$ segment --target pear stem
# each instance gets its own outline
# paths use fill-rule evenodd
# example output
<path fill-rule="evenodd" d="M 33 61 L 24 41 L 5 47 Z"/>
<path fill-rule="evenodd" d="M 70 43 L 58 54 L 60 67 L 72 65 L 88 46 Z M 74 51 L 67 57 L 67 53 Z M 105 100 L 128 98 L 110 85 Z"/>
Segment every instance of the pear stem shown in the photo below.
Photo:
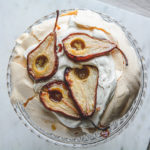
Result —
<path fill-rule="evenodd" d="M 117 48 L 122 55 L 124 57 L 126 66 L 128 66 L 128 60 L 126 56 L 121 49 Z"/>
<path fill-rule="evenodd" d="M 56 13 L 56 19 L 54 27 L 53 32 L 55 32 L 58 20 L 59 14 L 59 10 L 57 10 Z"/>
<path fill-rule="evenodd" d="M 88 120 L 96 129 L 104 131 L 108 129 L 109 127 L 110 126 L 104 127 L 99 127 L 96 125 L 95 124 L 91 119 L 88 119 Z"/>

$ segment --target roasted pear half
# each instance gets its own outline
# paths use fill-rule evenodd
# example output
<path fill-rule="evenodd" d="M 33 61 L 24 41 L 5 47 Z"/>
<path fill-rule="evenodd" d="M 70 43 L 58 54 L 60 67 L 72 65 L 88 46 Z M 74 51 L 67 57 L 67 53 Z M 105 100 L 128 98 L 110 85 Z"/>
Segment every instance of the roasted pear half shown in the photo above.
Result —
<path fill-rule="evenodd" d="M 93 66 L 85 65 L 80 68 L 66 68 L 65 73 L 65 81 L 67 82 L 71 95 L 79 110 L 82 117 L 87 117 L 92 116 L 93 112 L 94 113 L 96 105 L 97 91 L 98 80 L 99 76 L 99 72 L 97 68 L 98 67 Z"/>
<path fill-rule="evenodd" d="M 29 76 L 35 81 L 38 81 L 45 80 L 51 77 L 56 73 L 58 66 L 58 58 L 56 52 L 56 33 L 55 31 L 57 23 L 59 13 L 57 10 L 57 15 L 56 20 L 53 31 L 49 34 L 45 38 L 39 45 L 28 54 L 27 59 L 27 68 Z"/>
<path fill-rule="evenodd" d="M 48 109 L 55 112 L 58 112 L 64 115 L 75 119 L 79 119 L 80 117 L 80 116 L 77 109 L 76 108 L 74 103 L 72 99 L 69 94 L 70 94 L 68 89 L 64 82 L 62 81 L 54 81 L 52 82 L 47 84 L 43 86 L 40 92 L 40 99 L 44 106 Z"/>
<path fill-rule="evenodd" d="M 66 54 L 69 58 L 75 61 L 86 61 L 96 57 L 101 56 L 106 54 L 112 50 L 116 47 L 116 44 L 112 43 L 109 41 L 104 39 L 100 39 L 92 37 L 90 35 L 83 33 L 72 33 L 64 39 L 63 40 L 63 47 Z"/>

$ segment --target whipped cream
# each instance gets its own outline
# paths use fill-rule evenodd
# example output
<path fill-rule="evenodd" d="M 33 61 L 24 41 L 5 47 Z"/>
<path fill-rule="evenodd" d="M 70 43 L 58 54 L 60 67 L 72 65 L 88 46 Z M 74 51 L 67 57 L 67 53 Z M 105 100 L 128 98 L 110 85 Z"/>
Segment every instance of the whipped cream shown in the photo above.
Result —
<path fill-rule="evenodd" d="M 64 72 L 66 68 L 67 67 L 71 67 L 73 68 L 85 64 L 97 66 L 97 67 L 99 71 L 99 78 L 97 92 L 97 106 L 95 107 L 100 107 L 100 110 L 94 114 L 91 118 L 96 125 L 98 125 L 101 116 L 106 106 L 106 104 L 110 99 L 113 95 L 116 85 L 116 75 L 114 61 L 111 55 L 98 57 L 89 61 L 80 63 L 75 63 L 68 58 L 65 54 L 63 50 L 62 52 L 57 52 L 57 53 L 59 60 L 59 66 L 57 71 L 55 75 L 49 80 L 45 82 L 39 83 L 34 83 L 34 88 L 35 92 L 39 92 L 42 86 L 51 81 L 56 80 L 64 80 Z M 83 14 L 79 11 L 77 16 L 71 15 L 73 16 L 67 16 L 65 17 L 65 21 L 63 21 L 64 16 L 61 19 L 62 24 L 58 22 L 58 24 L 61 28 L 61 29 L 57 31 L 57 43 L 61 43 L 62 45 L 62 40 L 70 34 L 80 32 L 89 34 L 91 36 L 101 39 L 108 39 L 107 35 L 102 32 L 103 31 L 95 30 L 87 30 L 81 29 L 76 25 L 82 22 L 80 22 L 80 16 Z M 68 127 L 73 128 L 80 127 L 87 128 L 91 127 L 92 129 L 93 125 L 90 122 L 86 121 L 79 121 L 68 118 L 65 117 L 56 113 L 51 112 L 55 114 L 59 121 Z M 25 58 L 29 52 L 33 49 L 33 46 L 28 48 L 25 52 Z M 86 21 L 85 19 L 84 23 L 88 22 L 87 23 L 87 25 L 89 24 L 88 20 Z M 42 24 L 41 23 L 40 28 L 42 28 Z M 33 32 L 36 33 L 36 31 Z"/>

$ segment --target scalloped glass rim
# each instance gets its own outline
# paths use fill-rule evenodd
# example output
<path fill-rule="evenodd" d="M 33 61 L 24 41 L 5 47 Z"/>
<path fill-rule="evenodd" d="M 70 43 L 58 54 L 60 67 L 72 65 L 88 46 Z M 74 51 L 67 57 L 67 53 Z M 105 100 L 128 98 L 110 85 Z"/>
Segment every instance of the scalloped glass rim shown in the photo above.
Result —
<path fill-rule="evenodd" d="M 115 20 L 108 16 L 104 14 L 97 12 L 105 21 L 110 22 L 112 22 L 116 24 L 121 27 L 130 43 L 135 50 L 140 62 L 142 72 L 141 73 L 141 86 L 138 95 L 134 101 L 129 111 L 121 118 L 117 120 L 112 122 L 110 126 L 110 135 L 108 138 L 104 138 L 100 136 L 100 131 L 95 131 L 95 132 L 91 134 L 87 134 L 80 137 L 74 138 L 66 138 L 59 136 L 54 135 L 56 134 L 50 133 L 48 134 L 30 120 L 28 115 L 25 111 L 23 106 L 20 103 L 12 104 L 14 109 L 18 116 L 20 120 L 22 120 L 24 124 L 28 129 L 39 137 L 45 139 L 46 141 L 65 146 L 76 147 L 83 147 L 92 146 L 99 143 L 103 143 L 108 141 L 114 138 L 115 136 L 120 134 L 129 124 L 133 119 L 139 108 L 145 96 L 146 89 L 147 83 L 146 85 L 147 79 L 147 74 L 145 64 L 145 60 L 142 54 L 142 50 L 138 47 L 137 42 L 132 36 L 130 32 L 127 31 L 125 27 Z M 7 85 L 9 97 L 11 94 L 11 80 L 10 67 L 10 63 L 12 59 L 16 45 L 15 46 L 10 57 L 8 66 L 7 71 Z M 24 33 L 26 32 L 30 32 L 31 28 L 35 25 L 40 23 L 45 20 L 55 17 L 55 12 L 43 17 L 30 26 L 28 28 Z M 75 10 L 76 9 L 69 9 L 67 10 L 61 10 L 60 13 L 63 13 L 68 11 Z M 92 11 L 96 12 L 93 10 L 92 10 Z"/>

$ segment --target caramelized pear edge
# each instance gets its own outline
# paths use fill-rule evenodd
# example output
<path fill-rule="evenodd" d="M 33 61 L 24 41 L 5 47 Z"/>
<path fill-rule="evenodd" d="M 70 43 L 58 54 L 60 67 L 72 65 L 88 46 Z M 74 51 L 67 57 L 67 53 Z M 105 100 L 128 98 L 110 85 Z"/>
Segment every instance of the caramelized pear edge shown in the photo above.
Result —
<path fill-rule="evenodd" d="M 77 120 L 81 119 L 80 114 L 76 117 L 77 116 L 73 116 L 64 112 L 57 110 L 53 110 L 53 109 L 48 107 L 45 103 L 43 98 L 42 97 L 42 92 L 47 90 L 48 93 L 48 88 L 49 88 L 54 84 L 62 85 L 60 84 L 62 84 L 65 89 L 68 90 L 68 96 L 71 100 L 73 98 L 70 96 L 70 92 L 66 84 L 61 80 L 56 80 L 51 82 L 50 82 L 43 86 L 40 91 L 39 97 L 41 102 L 45 108 L 51 111 L 56 112 L 69 118 Z M 73 100 L 74 106 L 75 104 L 75 108 L 77 108 L 75 103 L 74 102 Z M 77 110 L 78 112 L 78 109 Z"/>
<path fill-rule="evenodd" d="M 100 40 L 100 39 L 93 37 L 85 33 L 82 33 L 78 32 L 76 33 L 72 33 L 62 40 L 63 46 L 64 51 L 67 56 L 72 60 L 76 62 L 82 62 L 90 60 L 96 57 L 103 56 L 104 55 L 108 55 L 109 53 L 110 52 L 115 48 L 117 47 L 115 46 L 111 49 L 107 51 L 94 54 L 90 54 L 85 56 L 76 56 L 68 52 L 66 47 L 65 46 L 64 42 L 71 36 L 76 35 L 84 35 L 90 37 L 91 39 Z M 109 42 L 113 44 L 115 43 Z"/>
<path fill-rule="evenodd" d="M 39 43 L 37 47 L 35 48 L 28 54 L 27 59 L 27 68 L 28 74 L 31 79 L 36 82 L 48 80 L 50 78 L 55 74 L 58 68 L 58 58 L 56 50 L 57 48 L 56 43 L 57 45 L 57 39 L 56 30 L 55 32 L 57 24 L 59 15 L 59 11 L 57 9 L 56 14 L 56 19 L 55 24 L 53 30 L 53 32 L 49 33 L 44 39 L 43 41 Z M 33 69 L 34 71 L 33 67 L 29 67 L 33 60 L 30 62 L 29 63 L 29 58 L 31 54 L 35 52 L 46 40 L 49 36 L 53 36 L 54 44 L 53 46 L 54 58 L 55 56 L 54 61 L 54 65 L 51 72 L 50 71 L 49 75 L 37 77 L 35 73 L 33 73 Z M 46 48 L 50 45 L 48 44 Z M 36 60 L 35 60 L 36 62 L 38 61 Z M 36 63 L 35 65 L 37 65 Z M 49 65 L 51 65 L 50 63 Z M 47 60 L 48 62 L 48 59 Z"/>
<path fill-rule="evenodd" d="M 71 89 L 72 81 L 68 80 L 67 77 L 69 76 L 69 72 L 73 70 L 75 68 L 67 67 L 65 70 L 64 75 L 64 79 L 67 86 L 70 92 L 72 98 L 74 102 L 75 103 L 78 110 L 80 114 L 82 119 L 87 119 L 93 115 L 95 113 L 97 100 L 97 89 L 98 85 L 99 71 L 97 67 L 96 66 L 88 65 L 83 65 L 83 67 L 93 67 L 97 70 L 98 74 L 96 84 L 94 99 L 94 107 L 93 111 L 90 115 L 86 115 L 83 111 L 80 105 L 77 100 L 75 95 L 73 93 Z"/>

